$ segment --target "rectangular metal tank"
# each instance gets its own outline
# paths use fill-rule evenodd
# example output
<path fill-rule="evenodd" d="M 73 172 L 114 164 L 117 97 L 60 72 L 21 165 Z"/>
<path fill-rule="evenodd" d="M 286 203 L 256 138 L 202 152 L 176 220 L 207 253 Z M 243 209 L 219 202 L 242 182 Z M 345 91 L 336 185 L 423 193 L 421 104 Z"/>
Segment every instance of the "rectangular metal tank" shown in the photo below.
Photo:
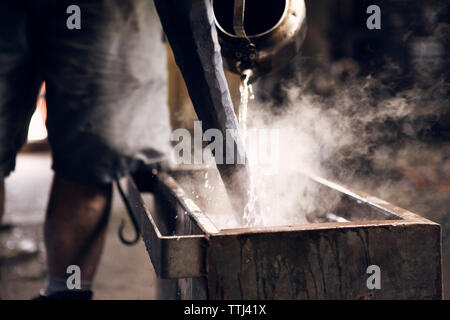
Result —
<path fill-rule="evenodd" d="M 311 181 L 328 192 L 339 193 L 341 200 L 336 212 L 347 222 L 326 222 L 289 226 L 219 230 L 177 181 L 178 177 L 189 174 L 186 170 L 149 176 L 141 175 L 134 179 L 130 177 L 121 180 L 119 184 L 140 227 L 141 233 L 158 277 L 177 281 L 177 297 L 183 299 L 442 299 L 441 252 L 441 231 L 439 225 L 412 213 L 376 198 L 365 195 L 324 179 L 311 177 Z M 145 205 L 141 195 L 151 191 L 157 200 L 153 208 Z M 375 289 L 370 284 L 379 275 L 380 289 Z M 375 274 L 369 266 L 379 267 L 379 273 Z"/>

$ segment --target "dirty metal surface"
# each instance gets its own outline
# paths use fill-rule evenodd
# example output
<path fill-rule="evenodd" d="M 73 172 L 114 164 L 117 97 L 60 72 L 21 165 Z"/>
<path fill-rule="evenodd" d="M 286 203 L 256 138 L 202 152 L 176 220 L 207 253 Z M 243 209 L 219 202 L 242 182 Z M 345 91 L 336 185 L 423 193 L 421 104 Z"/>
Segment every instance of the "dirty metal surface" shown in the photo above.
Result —
<path fill-rule="evenodd" d="M 439 225 L 405 210 L 378 199 L 351 190 L 336 183 L 316 177 L 310 177 L 317 183 L 342 194 L 343 204 L 338 214 L 357 221 L 317 223 L 294 226 L 290 226 L 218 230 L 168 173 L 160 173 L 153 188 L 156 197 L 160 202 L 159 212 L 150 212 L 144 208 L 139 208 L 139 192 L 131 178 L 127 179 L 129 193 L 136 205 L 136 215 L 140 221 L 142 235 L 159 276 L 167 278 L 178 278 L 178 295 L 184 299 L 442 299 L 441 252 L 441 231 Z M 366 282 L 369 276 L 366 268 L 375 264 L 381 268 L 381 290 L 368 289 Z M 164 235 L 160 230 L 177 235 Z M 345 210 L 355 211 L 346 215 Z M 366 216 L 375 220 L 361 219 Z"/>
<path fill-rule="evenodd" d="M 392 225 L 369 224 L 360 227 L 348 226 L 339 228 L 330 224 L 328 228 L 297 231 L 257 232 L 243 234 L 233 233 L 218 235 L 211 238 L 208 253 L 208 290 L 211 299 L 441 299 L 442 291 L 440 269 L 440 234 L 438 225 Z M 366 270 L 371 264 L 381 267 L 381 290 L 369 290 L 366 284 L 368 276 Z"/>

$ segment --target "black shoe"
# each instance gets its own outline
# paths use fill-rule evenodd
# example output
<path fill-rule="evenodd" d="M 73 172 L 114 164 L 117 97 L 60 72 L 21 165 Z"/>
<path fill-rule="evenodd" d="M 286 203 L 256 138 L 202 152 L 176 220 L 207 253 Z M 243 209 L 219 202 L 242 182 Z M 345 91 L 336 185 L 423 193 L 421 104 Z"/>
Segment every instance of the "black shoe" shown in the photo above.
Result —
<path fill-rule="evenodd" d="M 85 301 L 92 300 L 93 294 L 93 292 L 89 290 L 88 291 L 78 290 L 75 290 L 71 291 L 64 291 L 55 293 L 50 295 L 45 295 L 42 291 L 39 296 L 32 299 L 33 300 L 78 300 Z"/>

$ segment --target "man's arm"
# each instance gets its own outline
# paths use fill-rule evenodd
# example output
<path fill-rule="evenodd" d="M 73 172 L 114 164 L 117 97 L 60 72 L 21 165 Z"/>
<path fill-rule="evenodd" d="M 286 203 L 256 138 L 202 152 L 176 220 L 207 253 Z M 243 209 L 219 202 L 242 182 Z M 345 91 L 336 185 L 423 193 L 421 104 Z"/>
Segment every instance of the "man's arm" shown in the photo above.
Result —
<path fill-rule="evenodd" d="M 155 0 L 155 4 L 161 20 L 163 28 L 174 53 L 176 61 L 182 73 L 197 115 L 202 122 L 204 130 L 215 128 L 220 130 L 225 138 L 227 129 L 233 129 L 237 131 L 239 127 L 233 107 L 232 102 L 223 69 L 223 64 L 214 21 L 210 0 Z M 248 197 L 250 178 L 247 164 L 237 164 L 238 157 L 235 153 L 235 164 L 229 164 L 217 165 L 234 209 L 239 217 L 242 218 Z M 234 143 L 225 141 L 224 148 L 224 156 L 229 152 L 237 153 L 244 148 L 240 136 L 235 139 L 239 148 L 235 149 Z"/>

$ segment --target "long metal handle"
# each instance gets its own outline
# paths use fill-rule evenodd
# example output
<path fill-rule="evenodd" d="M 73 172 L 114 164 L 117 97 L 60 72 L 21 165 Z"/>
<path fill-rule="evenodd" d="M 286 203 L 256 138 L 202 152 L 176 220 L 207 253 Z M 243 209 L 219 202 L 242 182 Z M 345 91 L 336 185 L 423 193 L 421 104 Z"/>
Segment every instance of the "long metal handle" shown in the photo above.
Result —
<path fill-rule="evenodd" d="M 204 131 L 212 128 L 219 129 L 225 137 L 229 129 L 239 133 L 239 125 L 234 111 L 230 93 L 223 69 L 223 64 L 214 20 L 213 9 L 211 5 L 211 0 L 154 0 L 165 32 L 172 48 L 178 65 L 182 73 L 195 109 Z M 250 171 L 241 134 L 236 134 L 232 142 L 223 144 L 223 154 L 234 155 L 235 163 L 217 165 L 225 186 L 236 212 L 242 213 L 248 200 L 248 192 L 250 184 Z"/>

